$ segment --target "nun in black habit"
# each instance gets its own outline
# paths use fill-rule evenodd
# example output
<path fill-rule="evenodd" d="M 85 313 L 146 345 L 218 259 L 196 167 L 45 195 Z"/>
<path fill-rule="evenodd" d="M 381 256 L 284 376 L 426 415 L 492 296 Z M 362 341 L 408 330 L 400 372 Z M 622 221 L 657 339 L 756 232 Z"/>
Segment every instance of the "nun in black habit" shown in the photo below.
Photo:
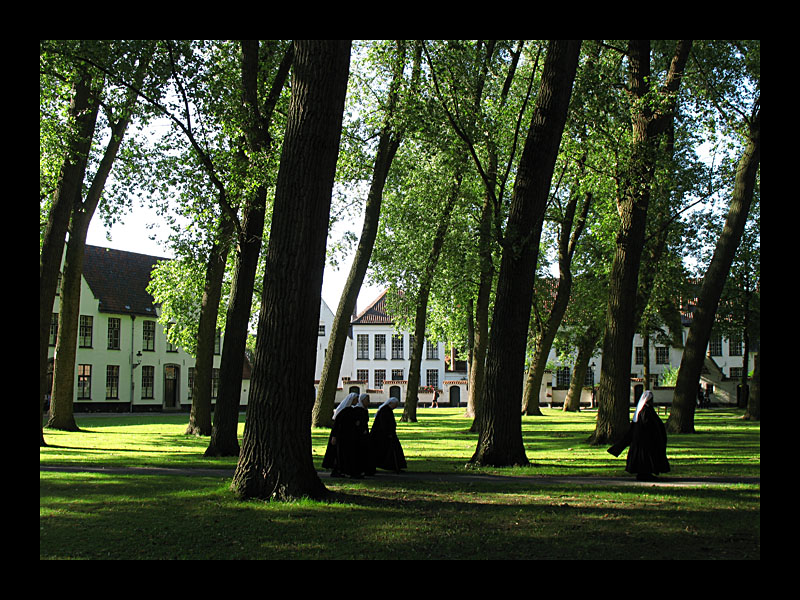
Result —
<path fill-rule="evenodd" d="M 667 439 L 665 426 L 658 416 L 653 406 L 653 394 L 649 390 L 644 392 L 638 404 L 628 432 L 622 440 L 607 450 L 614 456 L 619 456 L 624 448 L 629 447 L 626 463 L 626 471 L 636 475 L 637 480 L 648 481 L 656 479 L 655 475 L 671 471 L 666 454 Z"/>
<path fill-rule="evenodd" d="M 373 467 L 399 472 L 407 467 L 402 447 L 396 434 L 396 423 L 393 411 L 399 404 L 399 400 L 391 397 L 380 406 L 375 416 L 370 434 L 371 459 Z"/>
<path fill-rule="evenodd" d="M 357 478 L 363 477 L 368 470 L 368 412 L 366 408 L 369 398 L 365 393 L 360 400 L 358 393 L 351 393 L 340 403 L 334 413 L 334 423 L 321 467 L 331 469 L 331 476 L 338 477 L 345 475 Z"/>

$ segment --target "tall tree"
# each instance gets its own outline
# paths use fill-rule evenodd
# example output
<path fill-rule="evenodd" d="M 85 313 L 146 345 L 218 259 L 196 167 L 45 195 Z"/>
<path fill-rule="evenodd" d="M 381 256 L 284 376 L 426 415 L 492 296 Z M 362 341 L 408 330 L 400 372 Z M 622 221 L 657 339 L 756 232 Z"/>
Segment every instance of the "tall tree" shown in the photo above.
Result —
<path fill-rule="evenodd" d="M 549 43 L 534 113 L 519 164 L 503 244 L 503 251 L 488 351 L 483 400 L 486 406 L 481 412 L 477 449 L 470 461 L 475 464 L 494 465 L 528 464 L 522 442 L 520 404 L 527 332 L 538 253 L 538 244 L 553 171 L 566 119 L 581 46 L 580 41 L 555 41 Z"/>
<path fill-rule="evenodd" d="M 66 76 L 70 88 L 67 114 L 66 131 L 61 130 L 54 124 L 60 111 L 57 97 L 40 98 L 40 103 L 49 105 L 41 108 L 42 115 L 40 137 L 44 137 L 44 129 L 48 127 L 57 131 L 51 138 L 68 140 L 55 161 L 60 162 L 56 181 L 52 190 L 45 174 L 41 174 L 42 198 L 51 198 L 40 249 L 40 304 L 39 369 L 40 391 L 38 402 L 40 410 L 40 446 L 46 445 L 43 433 L 43 404 L 45 397 L 51 390 L 47 377 L 49 332 L 51 324 L 52 311 L 72 206 L 80 198 L 99 107 L 99 99 L 93 92 L 93 79 L 97 76 L 86 62 L 80 62 L 73 72 Z M 53 58 L 43 45 L 40 49 L 41 90 L 54 89 L 47 86 L 53 79 L 60 80 L 62 76 L 51 62 Z M 47 147 L 43 141 L 39 148 L 45 152 Z M 40 165 L 46 160 L 41 157 Z"/>
<path fill-rule="evenodd" d="M 78 430 L 73 411 L 75 365 L 78 337 L 81 287 L 85 242 L 90 222 L 99 204 L 108 179 L 137 105 L 137 89 L 141 88 L 155 51 L 155 44 L 149 41 L 132 51 L 125 46 L 121 49 L 110 45 L 99 59 L 109 61 L 134 61 L 127 66 L 132 77 L 130 86 L 122 94 L 122 101 L 115 104 L 109 97 L 111 87 L 117 82 L 104 84 L 104 78 L 100 77 L 94 92 L 99 103 L 106 92 L 104 105 L 110 131 L 108 140 L 85 196 L 74 197 L 69 227 L 69 239 L 64 260 L 60 306 L 55 354 L 51 408 L 48 428 L 74 431 Z M 119 58 L 113 55 L 121 51 L 129 50 Z"/>
<path fill-rule="evenodd" d="M 371 182 L 366 201 L 362 230 L 355 256 L 340 299 L 331 332 L 312 416 L 312 424 L 316 427 L 331 427 L 333 409 L 348 332 L 360 289 L 365 277 L 376 239 L 384 187 L 393 161 L 403 137 L 402 127 L 398 127 L 398 103 L 402 92 L 403 74 L 406 64 L 406 41 L 398 41 L 392 65 L 392 77 L 387 95 L 384 121 L 380 130 L 373 166 Z M 420 50 L 418 45 L 414 60 L 413 81 L 418 78 L 420 66 Z M 412 80 L 412 90 L 416 87 Z"/>
<path fill-rule="evenodd" d="M 630 388 L 630 366 L 633 338 L 636 327 L 637 295 L 641 257 L 644 245 L 648 208 L 659 143 L 674 117 L 675 102 L 691 46 L 691 41 L 678 41 L 663 88 L 657 91 L 651 84 L 651 51 L 650 40 L 630 40 L 627 53 L 630 96 L 632 101 L 631 116 L 631 140 L 630 155 L 617 201 L 620 223 L 609 285 L 609 300 L 603 346 L 603 360 L 598 395 L 599 406 L 596 427 L 589 441 L 594 444 L 613 443 L 627 430 L 629 422 Z"/>
<path fill-rule="evenodd" d="M 666 425 L 668 431 L 679 433 L 694 433 L 694 416 L 696 394 L 707 346 L 716 315 L 720 297 L 743 233 L 752 200 L 760 163 L 760 102 L 756 101 L 752 114 L 748 121 L 749 130 L 747 143 L 737 168 L 735 185 L 725 226 L 717 243 L 714 255 L 704 277 L 682 357 L 670 415 Z"/>
<path fill-rule="evenodd" d="M 238 440 L 238 419 L 247 333 L 251 310 L 256 271 L 261 250 L 269 185 L 262 168 L 258 170 L 257 165 L 268 164 L 273 142 L 270 132 L 272 117 L 285 84 L 293 58 L 293 48 L 291 44 L 284 50 L 279 45 L 265 44 L 263 52 L 258 40 L 241 40 L 241 79 L 244 139 L 241 157 L 243 170 L 256 170 L 250 177 L 261 179 L 245 199 L 241 226 L 235 250 L 236 260 L 227 312 L 219 374 L 219 385 L 209 446 L 205 452 L 205 456 L 238 456 L 240 450 Z M 272 76 L 271 82 L 262 81 L 264 71 Z M 269 88 L 265 96 L 258 91 L 268 83 Z M 251 187 L 245 183 L 241 187 L 248 191 Z"/>
<path fill-rule="evenodd" d="M 318 320 L 331 196 L 338 154 L 350 59 L 350 41 L 300 40 L 294 42 L 295 52 L 289 112 L 277 183 L 256 348 L 256 355 L 242 448 L 231 488 L 239 498 L 286 499 L 323 496 L 328 492 L 314 469 L 311 448 L 311 413 L 314 401 L 313 383 Z"/>

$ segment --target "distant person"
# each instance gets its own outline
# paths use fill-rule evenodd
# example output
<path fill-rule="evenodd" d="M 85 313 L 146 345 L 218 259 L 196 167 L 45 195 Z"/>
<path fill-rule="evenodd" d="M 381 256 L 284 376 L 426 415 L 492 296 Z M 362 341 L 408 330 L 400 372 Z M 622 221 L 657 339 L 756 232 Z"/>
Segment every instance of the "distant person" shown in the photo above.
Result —
<path fill-rule="evenodd" d="M 323 468 L 331 469 L 331 477 L 337 477 L 348 476 L 357 478 L 364 477 L 368 460 L 368 411 L 362 406 L 358 393 L 351 393 L 341 402 L 334 413 L 334 422 L 322 464 Z"/>
<path fill-rule="evenodd" d="M 640 399 L 628 432 L 622 440 L 607 450 L 614 456 L 619 456 L 624 448 L 629 446 L 625 471 L 636 475 L 636 479 L 642 481 L 650 481 L 657 480 L 656 475 L 671 471 L 666 454 L 667 439 L 665 426 L 658 416 L 653 406 L 653 394 L 649 390 L 644 392 Z"/>
<path fill-rule="evenodd" d="M 370 450 L 372 467 L 393 471 L 398 473 L 407 466 L 402 447 L 396 433 L 396 423 L 393 411 L 399 404 L 399 399 L 391 397 L 380 406 L 374 418 L 370 434 Z"/>
<path fill-rule="evenodd" d="M 431 408 L 438 408 L 438 399 L 439 395 L 437 390 L 435 389 L 437 388 L 433 388 L 433 399 L 431 404 Z"/>

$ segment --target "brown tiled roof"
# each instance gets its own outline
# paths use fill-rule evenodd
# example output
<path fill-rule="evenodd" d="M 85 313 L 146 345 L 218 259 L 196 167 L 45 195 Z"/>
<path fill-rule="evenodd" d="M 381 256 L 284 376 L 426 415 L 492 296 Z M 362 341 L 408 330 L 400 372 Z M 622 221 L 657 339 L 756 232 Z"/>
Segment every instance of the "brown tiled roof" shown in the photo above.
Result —
<path fill-rule="evenodd" d="M 350 324 L 367 324 L 392 325 L 394 322 L 393 318 L 387 313 L 386 302 L 386 289 L 369 306 L 352 320 Z"/>
<path fill-rule="evenodd" d="M 156 316 L 154 299 L 147 291 L 151 272 L 158 262 L 170 259 L 88 245 L 85 249 L 83 274 L 94 295 L 100 301 L 99 308 L 100 312 Z"/>

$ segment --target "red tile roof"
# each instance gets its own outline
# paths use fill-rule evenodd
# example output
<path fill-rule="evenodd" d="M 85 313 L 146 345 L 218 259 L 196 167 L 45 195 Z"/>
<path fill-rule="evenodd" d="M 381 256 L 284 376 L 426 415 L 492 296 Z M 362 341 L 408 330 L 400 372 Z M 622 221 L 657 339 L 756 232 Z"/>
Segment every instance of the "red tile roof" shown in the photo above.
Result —
<path fill-rule="evenodd" d="M 386 306 L 386 289 L 369 306 L 352 320 L 350 324 L 367 324 L 392 325 L 394 322 L 393 318 L 388 314 Z"/>

